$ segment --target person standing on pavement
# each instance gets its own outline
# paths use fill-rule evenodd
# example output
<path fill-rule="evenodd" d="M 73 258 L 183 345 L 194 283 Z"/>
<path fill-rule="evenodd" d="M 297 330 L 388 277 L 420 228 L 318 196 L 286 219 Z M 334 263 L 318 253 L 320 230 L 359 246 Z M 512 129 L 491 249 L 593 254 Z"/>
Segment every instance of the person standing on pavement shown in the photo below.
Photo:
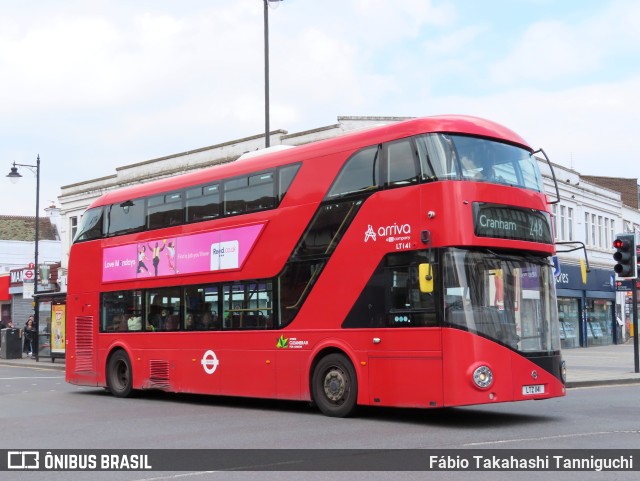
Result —
<path fill-rule="evenodd" d="M 33 324 L 34 320 L 33 316 L 29 316 L 29 317 L 25 325 L 24 332 L 24 343 L 23 350 L 30 358 L 33 354 L 33 343 L 36 332 L 35 328 Z"/>

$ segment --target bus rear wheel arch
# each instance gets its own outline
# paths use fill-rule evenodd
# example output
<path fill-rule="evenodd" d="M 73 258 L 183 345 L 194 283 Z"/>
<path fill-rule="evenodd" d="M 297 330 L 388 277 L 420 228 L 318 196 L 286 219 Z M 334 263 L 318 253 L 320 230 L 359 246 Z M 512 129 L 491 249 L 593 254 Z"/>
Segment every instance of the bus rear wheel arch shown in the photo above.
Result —
<path fill-rule="evenodd" d="M 352 363 L 346 355 L 334 352 L 321 358 L 314 367 L 311 382 L 311 391 L 312 399 L 324 415 L 334 417 L 346 417 L 352 414 L 356 407 L 358 386 L 356 373 Z"/>
<path fill-rule="evenodd" d="M 122 349 L 118 349 L 111 354 L 107 363 L 107 369 L 106 376 L 108 388 L 112 395 L 122 398 L 131 396 L 133 389 L 133 375 L 131 362 L 126 352 Z"/>

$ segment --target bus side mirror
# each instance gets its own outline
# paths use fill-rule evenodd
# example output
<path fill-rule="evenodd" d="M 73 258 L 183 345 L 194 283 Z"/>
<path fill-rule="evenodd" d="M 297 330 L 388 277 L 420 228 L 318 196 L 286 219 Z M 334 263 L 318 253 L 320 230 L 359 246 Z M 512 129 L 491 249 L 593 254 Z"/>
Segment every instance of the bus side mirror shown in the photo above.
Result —
<path fill-rule="evenodd" d="M 430 263 L 424 263 L 418 265 L 419 271 L 418 270 L 419 278 L 419 285 L 421 293 L 432 293 L 434 289 L 434 282 L 432 270 Z"/>

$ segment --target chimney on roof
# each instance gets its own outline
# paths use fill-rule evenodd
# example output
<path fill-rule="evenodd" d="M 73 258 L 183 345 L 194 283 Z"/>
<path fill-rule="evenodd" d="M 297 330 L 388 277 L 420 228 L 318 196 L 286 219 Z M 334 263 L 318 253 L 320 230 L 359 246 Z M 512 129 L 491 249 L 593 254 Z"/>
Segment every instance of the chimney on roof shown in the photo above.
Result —
<path fill-rule="evenodd" d="M 58 234 L 58 238 L 61 238 L 61 216 L 60 214 L 61 210 L 57 207 L 53 201 L 51 201 L 51 205 L 44 209 L 48 216 L 51 222 L 55 227 Z"/>

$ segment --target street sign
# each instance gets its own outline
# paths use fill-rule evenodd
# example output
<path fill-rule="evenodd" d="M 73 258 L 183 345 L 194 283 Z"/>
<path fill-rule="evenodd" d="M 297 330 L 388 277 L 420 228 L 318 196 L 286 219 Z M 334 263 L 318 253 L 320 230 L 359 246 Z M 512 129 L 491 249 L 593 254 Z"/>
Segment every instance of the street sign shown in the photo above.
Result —
<path fill-rule="evenodd" d="M 35 277 L 35 273 L 33 269 L 28 269 L 24 271 L 23 277 L 23 281 L 26 282 L 33 282 Z"/>
<path fill-rule="evenodd" d="M 616 291 L 621 292 L 631 292 L 633 289 L 633 283 L 634 285 L 633 279 L 620 279 L 616 281 Z"/>
<path fill-rule="evenodd" d="M 629 279 L 625 279 L 623 280 L 617 280 L 615 281 L 615 285 L 616 291 L 621 292 L 631 292 L 633 288 L 634 283 L 633 280 Z"/>
<path fill-rule="evenodd" d="M 32 282 L 30 283 L 24 283 L 23 286 L 23 299 L 33 299 L 34 289 L 34 283 Z"/>

